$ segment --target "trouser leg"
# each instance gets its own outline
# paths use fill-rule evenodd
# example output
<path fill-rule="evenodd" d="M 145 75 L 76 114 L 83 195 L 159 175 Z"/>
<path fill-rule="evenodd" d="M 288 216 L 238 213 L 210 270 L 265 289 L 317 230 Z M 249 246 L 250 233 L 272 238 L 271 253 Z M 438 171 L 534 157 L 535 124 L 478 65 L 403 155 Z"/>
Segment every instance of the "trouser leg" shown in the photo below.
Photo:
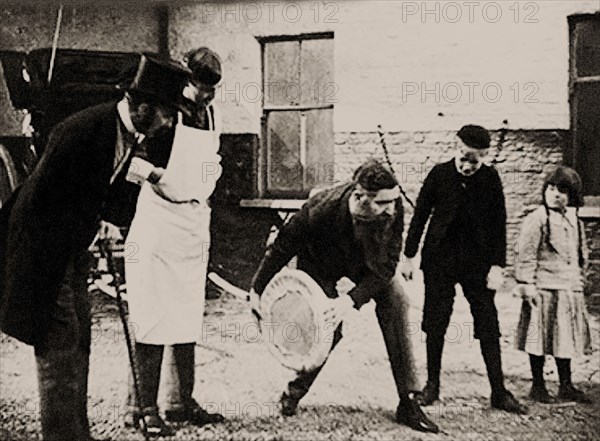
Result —
<path fill-rule="evenodd" d="M 297 402 L 306 394 L 326 362 L 326 360 L 321 365 L 309 371 L 298 372 L 296 378 L 289 382 L 286 394 L 293 400 Z M 336 288 L 336 281 L 320 278 L 314 268 L 316 264 L 299 256 L 297 263 L 297 268 L 305 272 L 315 280 L 323 290 L 327 297 L 335 299 L 338 295 Z M 334 331 L 333 336 L 332 345 L 330 352 L 336 347 L 342 337 L 342 326 L 341 322 Z"/>
<path fill-rule="evenodd" d="M 78 390 L 76 380 L 75 351 L 55 351 L 50 354 L 36 357 L 37 365 L 40 401 L 40 407 L 42 435 L 44 441 L 78 441 L 78 426 L 73 422 L 77 421 L 76 412 Z"/>
<path fill-rule="evenodd" d="M 76 416 L 80 429 L 80 433 L 89 438 L 89 422 L 87 408 L 88 377 L 89 371 L 89 353 L 83 351 L 79 351 L 76 355 L 75 362 L 77 366 L 75 376 L 78 387 L 76 398 Z"/>
<path fill-rule="evenodd" d="M 424 275 L 425 287 L 425 299 L 423 312 L 422 329 L 427 335 L 426 340 L 426 346 L 428 382 L 434 388 L 439 389 L 443 349 L 445 341 L 445 334 L 448 327 L 453 308 L 455 292 L 455 281 L 453 277 L 439 273 L 426 272 Z"/>
<path fill-rule="evenodd" d="M 409 303 L 403 288 L 397 280 L 392 280 L 388 288 L 376 296 L 376 313 L 386 347 L 398 393 L 401 399 L 406 396 L 412 391 L 420 390 L 417 377 L 412 344 L 409 333 L 408 307 Z"/>
<path fill-rule="evenodd" d="M 158 410 L 157 403 L 160 379 L 160 373 L 164 348 L 164 345 L 154 345 L 135 342 L 135 356 L 138 378 L 138 384 L 140 396 L 140 405 L 144 414 L 148 414 L 157 413 Z M 135 391 L 130 389 L 130 401 L 135 404 Z M 130 384 L 134 382 L 130 381 Z"/>
<path fill-rule="evenodd" d="M 287 394 L 289 397 L 297 402 L 304 396 L 305 396 L 309 389 L 316 379 L 319 373 L 325 365 L 325 362 L 316 368 L 309 371 L 303 371 L 298 373 L 295 379 L 294 379 L 288 383 L 288 387 Z M 340 324 L 334 332 L 332 346 L 332 351 L 342 338 L 342 325 Z"/>
<path fill-rule="evenodd" d="M 437 386 L 439 389 L 440 382 L 441 364 L 445 337 L 444 333 L 431 333 L 427 335 L 426 342 L 427 370 L 427 382 L 433 386 Z"/>
<path fill-rule="evenodd" d="M 62 283 L 56 298 L 48 312 L 51 316 L 48 329 L 35 346 L 35 351 L 39 386 L 42 436 L 45 441 L 80 441 L 89 439 L 89 423 L 87 413 L 87 387 L 89 367 L 90 335 L 90 311 L 87 296 L 87 278 L 89 267 L 89 256 L 87 252 L 78 252 L 73 257 L 68 266 Z"/>
<path fill-rule="evenodd" d="M 195 343 L 187 343 L 185 344 L 179 344 L 171 346 L 172 354 L 171 362 L 168 368 L 168 373 L 169 377 L 167 394 L 167 410 L 182 410 L 189 406 L 193 399 L 192 397 L 195 379 Z"/>
<path fill-rule="evenodd" d="M 491 388 L 492 394 L 496 396 L 505 392 L 503 371 L 502 370 L 502 362 L 499 338 L 491 338 L 489 339 L 481 339 L 480 342 L 481 351 L 483 356 L 487 371 L 488 378 Z"/>
<path fill-rule="evenodd" d="M 475 338 L 479 338 L 481 350 L 486 367 L 488 377 L 493 395 L 499 395 L 505 392 L 500 343 L 500 332 L 498 318 L 498 313 L 494 301 L 495 291 L 489 290 L 486 286 L 486 273 L 480 274 L 472 274 L 463 277 L 460 282 L 464 292 L 465 296 L 469 303 L 474 322 L 474 326 Z"/>

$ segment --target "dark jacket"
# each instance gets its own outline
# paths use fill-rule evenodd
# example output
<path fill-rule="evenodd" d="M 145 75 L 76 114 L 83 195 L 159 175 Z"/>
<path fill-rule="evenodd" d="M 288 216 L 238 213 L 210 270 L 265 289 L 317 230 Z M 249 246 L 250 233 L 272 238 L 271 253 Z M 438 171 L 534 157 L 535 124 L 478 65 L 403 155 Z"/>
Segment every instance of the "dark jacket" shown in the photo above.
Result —
<path fill-rule="evenodd" d="M 74 254 L 86 249 L 94 238 L 109 189 L 114 160 L 118 117 L 116 103 L 107 103 L 81 111 L 71 116 L 56 126 L 51 134 L 43 156 L 34 171 L 3 210 L 2 215 L 4 227 L 0 226 L 1 261 L 0 272 L 0 328 L 6 333 L 28 344 L 35 344 L 44 333 L 49 323 L 49 306 L 56 296 L 69 260 Z"/>
<path fill-rule="evenodd" d="M 257 293 L 261 294 L 272 277 L 288 263 L 293 256 L 298 256 L 298 268 L 304 270 L 318 282 L 335 282 L 343 277 L 347 277 L 357 285 L 349 294 L 353 299 L 357 308 L 368 301 L 390 283 L 395 273 L 402 247 L 403 211 L 401 200 L 399 198 L 396 207 L 397 212 L 384 247 L 385 258 L 376 267 L 367 263 L 361 245 L 354 240 L 352 221 L 348 206 L 348 200 L 354 188 L 354 184 L 345 184 L 318 193 L 307 201 L 300 210 L 281 228 L 275 241 L 268 250 L 255 275 L 252 285 Z"/>
<path fill-rule="evenodd" d="M 409 258 L 416 255 L 425 226 L 429 219 L 429 224 L 421 255 L 421 268 L 425 271 L 439 267 L 451 265 L 457 254 L 462 248 L 455 249 L 455 253 L 447 253 L 448 249 L 442 245 L 448 241 L 449 230 L 456 218 L 462 201 L 466 213 L 460 213 L 468 217 L 473 228 L 472 241 L 482 257 L 481 266 L 482 271 L 486 271 L 493 265 L 504 266 L 506 262 L 506 210 L 501 180 L 495 168 L 484 165 L 472 176 L 468 178 L 468 185 L 463 185 L 464 179 L 456 169 L 454 160 L 434 166 L 426 178 L 418 197 L 415 210 L 408 232 L 404 254 Z"/>

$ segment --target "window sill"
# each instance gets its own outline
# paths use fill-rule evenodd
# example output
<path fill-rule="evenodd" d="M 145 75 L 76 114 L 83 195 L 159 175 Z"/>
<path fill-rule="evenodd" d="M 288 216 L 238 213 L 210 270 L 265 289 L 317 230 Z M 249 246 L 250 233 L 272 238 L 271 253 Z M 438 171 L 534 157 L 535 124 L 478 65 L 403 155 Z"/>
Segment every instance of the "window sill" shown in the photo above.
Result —
<path fill-rule="evenodd" d="M 242 199 L 240 202 L 240 207 L 247 208 L 267 208 L 276 210 L 281 211 L 298 211 L 303 206 L 306 201 L 305 199 Z"/>
<path fill-rule="evenodd" d="M 586 196 L 584 198 L 585 202 L 584 206 L 579 208 L 578 212 L 580 218 L 589 219 L 600 219 L 600 196 Z"/>

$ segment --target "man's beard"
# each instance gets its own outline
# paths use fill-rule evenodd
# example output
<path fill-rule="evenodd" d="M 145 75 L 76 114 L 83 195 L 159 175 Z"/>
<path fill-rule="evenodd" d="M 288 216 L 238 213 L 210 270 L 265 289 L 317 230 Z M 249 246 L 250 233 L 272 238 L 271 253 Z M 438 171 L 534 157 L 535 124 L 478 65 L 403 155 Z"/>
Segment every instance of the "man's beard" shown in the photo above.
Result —
<path fill-rule="evenodd" d="M 360 244 L 364 252 L 364 256 L 367 267 L 373 271 L 377 272 L 381 265 L 385 264 L 388 255 L 387 251 L 387 247 L 392 235 L 392 226 L 395 219 L 395 215 L 388 215 L 384 214 L 371 219 L 364 219 L 353 217 L 353 223 L 354 237 Z"/>
<path fill-rule="evenodd" d="M 391 215 L 383 214 L 372 218 L 353 217 L 353 223 L 355 238 L 360 240 L 365 239 L 367 240 L 371 238 L 377 239 L 382 234 L 391 226 L 395 216 Z"/>

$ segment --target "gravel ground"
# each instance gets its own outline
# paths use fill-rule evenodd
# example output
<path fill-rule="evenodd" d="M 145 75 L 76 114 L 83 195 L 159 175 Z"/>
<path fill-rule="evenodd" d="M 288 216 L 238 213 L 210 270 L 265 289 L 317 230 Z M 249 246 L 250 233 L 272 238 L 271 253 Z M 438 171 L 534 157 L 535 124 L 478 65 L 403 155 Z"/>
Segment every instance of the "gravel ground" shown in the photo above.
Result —
<path fill-rule="evenodd" d="M 542 405 L 529 402 L 526 397 L 530 386 L 527 355 L 513 349 L 511 344 L 521 302 L 508 292 L 499 292 L 497 299 L 503 333 L 503 363 L 509 389 L 530 406 L 530 416 L 517 416 L 489 409 L 489 388 L 478 344 L 473 338 L 468 304 L 462 295 L 458 295 L 444 353 L 441 401 L 424 409 L 443 430 L 440 434 L 422 434 L 393 422 L 397 398 L 387 356 L 371 303 L 349 317 L 344 324 L 344 338 L 331 357 L 309 393 L 301 402 L 298 415 L 285 419 L 280 416 L 279 397 L 292 373 L 278 364 L 258 340 L 251 316 L 242 302 L 228 295 L 209 301 L 204 323 L 205 335 L 197 347 L 197 375 L 195 397 L 206 409 L 223 413 L 228 420 L 224 424 L 199 428 L 178 424 L 175 440 L 501 440 L 596 440 L 600 431 L 600 324 L 597 316 L 592 317 L 593 353 L 573 361 L 574 381 L 595 399 L 592 405 L 568 403 Z M 100 440 L 143 440 L 141 434 L 124 427 L 123 418 L 128 368 L 126 349 L 114 299 L 95 291 L 93 313 L 94 319 L 89 394 L 89 413 L 93 436 Z M 0 441 L 39 440 L 39 412 L 33 350 L 3 335 L 0 344 Z M 423 292 L 418 281 L 409 285 L 412 302 L 411 325 L 420 377 L 426 380 L 424 337 L 419 328 Z M 554 393 L 558 388 L 555 364 L 549 361 L 546 366 L 549 390 Z"/>

